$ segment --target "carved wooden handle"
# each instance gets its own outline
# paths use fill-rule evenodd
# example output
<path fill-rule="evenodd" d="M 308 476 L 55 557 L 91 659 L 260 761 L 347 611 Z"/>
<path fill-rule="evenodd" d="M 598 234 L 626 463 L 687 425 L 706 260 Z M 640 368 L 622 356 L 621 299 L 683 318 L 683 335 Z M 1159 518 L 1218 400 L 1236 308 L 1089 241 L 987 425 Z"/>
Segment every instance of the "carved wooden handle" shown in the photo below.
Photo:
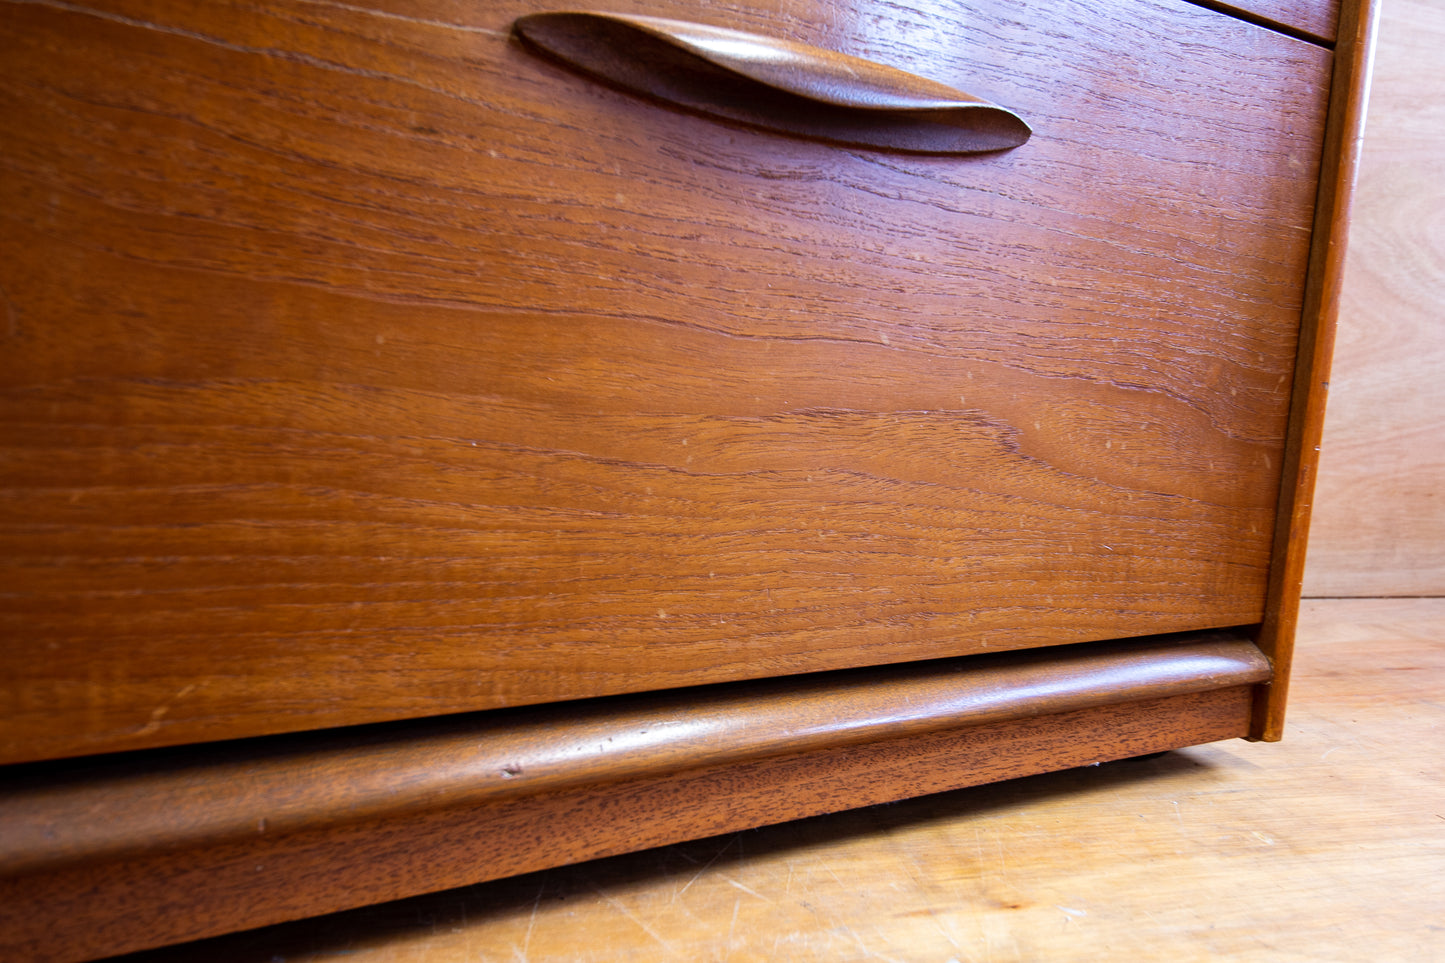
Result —
<path fill-rule="evenodd" d="M 521 38 L 576 68 L 627 89 L 699 111 L 777 131 L 851 144 L 927 153 L 973 153 L 1009 149 L 1027 142 L 1032 130 L 1013 112 L 929 79 L 874 62 L 786 40 L 694 23 L 648 17 L 590 12 L 551 12 L 523 16 L 513 26 Z"/>

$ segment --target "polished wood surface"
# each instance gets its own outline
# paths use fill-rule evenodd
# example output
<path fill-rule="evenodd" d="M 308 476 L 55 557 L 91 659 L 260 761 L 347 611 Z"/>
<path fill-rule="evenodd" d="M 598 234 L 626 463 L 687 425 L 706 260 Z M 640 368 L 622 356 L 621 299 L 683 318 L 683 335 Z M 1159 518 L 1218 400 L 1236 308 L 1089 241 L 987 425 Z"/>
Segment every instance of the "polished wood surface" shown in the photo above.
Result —
<path fill-rule="evenodd" d="M 1384 5 L 1345 277 L 1336 357 L 1322 445 L 1319 483 L 1304 591 L 1315 596 L 1445 595 L 1445 379 L 1445 199 L 1445 75 L 1439 68 L 1445 44 L 1445 6 L 1426 0 L 1390 0 Z"/>
<path fill-rule="evenodd" d="M 463 885 L 480 875 L 516 875 L 553 864 L 549 854 L 565 846 L 577 860 L 605 856 L 728 831 L 745 824 L 777 822 L 846 805 L 863 805 L 1036 772 L 1239 736 L 1247 732 L 1251 709 L 1251 687 L 1234 687 L 1163 699 L 1069 712 L 898 741 L 847 747 L 807 756 L 786 756 L 749 766 L 714 766 L 623 784 L 498 803 L 475 810 L 443 810 L 399 823 L 367 821 L 338 825 L 326 833 L 272 836 L 258 823 L 256 838 L 205 849 L 143 854 L 115 863 L 80 864 L 25 878 L 0 881 L 0 922 L 11 957 L 44 963 L 84 960 L 123 949 L 151 946 Z"/>
<path fill-rule="evenodd" d="M 788 25 L 802 41 L 923 73 L 1029 115 L 1039 133 L 1020 151 L 966 160 L 851 152 L 720 124 L 606 89 L 528 54 L 507 33 L 527 3 L 261 4 L 239 8 L 113 0 L 96 4 L 6 3 L 0 22 L 0 245 L 8 324 L 0 366 L 4 443 L 0 760 L 24 760 L 1261 620 L 1330 64 L 1328 50 L 1177 1 L 975 4 L 975 11 L 795 0 L 716 13 L 746 30 Z"/>
<path fill-rule="evenodd" d="M 1266 612 L 1256 640 L 1276 668 L 1274 680 L 1260 691 L 1253 736 L 1271 742 L 1282 737 L 1295 629 L 1303 580 L 1337 320 L 1339 315 L 1355 183 L 1359 165 L 1379 5 L 1369 1 L 1346 4 L 1341 17 L 1329 117 L 1325 134 L 1325 162 L 1321 170 L 1304 308 L 1290 413 L 1289 435 L 1275 525 L 1275 550 L 1272 556 Z"/>
<path fill-rule="evenodd" d="M 1305 38 L 1328 44 L 1335 43 L 1341 7 L 1349 5 L 1335 0 L 1224 0 L 1193 0 L 1202 6 L 1250 19 Z"/>
<path fill-rule="evenodd" d="M 664 843 L 1075 764 L 1247 733 L 1252 684 L 1269 678 L 1270 666 L 1253 644 L 1223 632 L 964 659 L 558 707 L 484 714 L 481 718 L 160 752 L 83 763 L 12 767 L 0 803 L 0 956 L 63 962 L 284 920 Z"/>
<path fill-rule="evenodd" d="M 846 144 L 926 153 L 961 154 L 1006 150 L 1023 145 L 1031 130 L 1016 114 L 951 87 L 880 63 L 772 36 L 685 21 L 594 12 L 541 12 L 517 19 L 513 29 L 524 40 L 575 69 L 621 87 L 700 112 L 780 132 Z"/>
<path fill-rule="evenodd" d="M 892 740 L 996 722 L 1263 682 L 1271 667 L 1253 644 L 1225 632 L 1069 648 L 1063 651 L 954 660 L 699 689 L 619 700 L 602 700 L 378 730 L 228 746 L 215 744 L 184 752 L 76 764 L 11 769 L 0 797 L 0 871 L 14 876 L 64 863 L 252 837 L 260 820 L 275 834 L 315 831 L 359 819 L 405 818 L 422 811 L 464 807 L 710 766 L 749 764 L 777 756 Z"/>
<path fill-rule="evenodd" d="M 1284 742 L 1267 746 L 1238 741 L 1178 751 L 1157 758 L 1078 769 L 694 842 L 136 957 L 132 962 L 321 963 L 455 963 L 459 961 L 844 961 L 1204 961 L 1424 961 L 1438 958 L 1445 885 L 1445 759 L 1436 749 L 1445 719 L 1445 599 L 1306 602 L 1302 615 L 1292 710 Z"/>

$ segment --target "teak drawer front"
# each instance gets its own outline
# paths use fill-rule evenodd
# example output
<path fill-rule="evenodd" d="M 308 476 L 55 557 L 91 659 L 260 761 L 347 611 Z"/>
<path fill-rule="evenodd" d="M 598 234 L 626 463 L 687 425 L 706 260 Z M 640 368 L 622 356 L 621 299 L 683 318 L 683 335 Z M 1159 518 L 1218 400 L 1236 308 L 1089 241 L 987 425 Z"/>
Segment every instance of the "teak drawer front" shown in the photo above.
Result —
<path fill-rule="evenodd" d="M 1282 29 L 1323 43 L 1332 44 L 1337 40 L 1340 11 L 1339 0 L 1195 0 L 1203 5 Z"/>
<path fill-rule="evenodd" d="M 506 31 L 537 4 L 390 3 L 383 9 L 295 2 L 230 8 L 136 0 L 89 6 L 10 5 L 0 23 L 3 247 L 4 585 L 0 761 L 33 759 L 1260 620 L 1331 59 L 1326 50 L 1183 3 L 779 4 L 775 10 L 708 5 L 706 20 L 776 34 L 913 70 L 1019 111 L 1036 130 L 1024 148 L 993 156 L 946 158 L 842 148 L 716 122 L 609 89 L 526 51 Z M 636 12 L 704 20 L 702 13 L 657 5 Z"/>

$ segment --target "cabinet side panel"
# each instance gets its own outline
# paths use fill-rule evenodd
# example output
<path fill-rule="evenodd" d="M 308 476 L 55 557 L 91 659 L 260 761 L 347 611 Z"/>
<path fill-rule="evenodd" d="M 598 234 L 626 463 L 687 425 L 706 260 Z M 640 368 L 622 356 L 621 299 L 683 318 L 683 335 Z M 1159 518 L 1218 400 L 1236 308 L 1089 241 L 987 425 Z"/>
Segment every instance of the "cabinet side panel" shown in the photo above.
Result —
<path fill-rule="evenodd" d="M 1319 454 L 1352 200 L 1363 136 L 1378 5 L 1372 0 L 1345 3 L 1338 46 L 1316 220 L 1291 413 L 1289 439 L 1277 521 L 1275 554 L 1271 569 L 1267 609 L 1257 642 L 1275 667 L 1272 682 L 1260 687 L 1252 737 L 1272 742 L 1281 739 Z"/>

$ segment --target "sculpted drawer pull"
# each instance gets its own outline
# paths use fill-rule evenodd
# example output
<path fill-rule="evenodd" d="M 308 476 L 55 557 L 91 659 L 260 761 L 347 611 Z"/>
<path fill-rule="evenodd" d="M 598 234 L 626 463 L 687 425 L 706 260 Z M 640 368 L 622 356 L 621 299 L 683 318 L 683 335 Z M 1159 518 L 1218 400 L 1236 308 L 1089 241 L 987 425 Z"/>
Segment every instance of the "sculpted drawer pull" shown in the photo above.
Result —
<path fill-rule="evenodd" d="M 932 80 L 874 62 L 790 41 L 694 23 L 648 17 L 588 12 L 550 12 L 520 17 L 513 28 L 522 39 L 573 67 L 627 89 L 701 112 L 782 132 L 843 143 L 926 153 L 977 153 L 1015 148 L 1029 140 L 1031 128 L 1013 112 Z"/>

